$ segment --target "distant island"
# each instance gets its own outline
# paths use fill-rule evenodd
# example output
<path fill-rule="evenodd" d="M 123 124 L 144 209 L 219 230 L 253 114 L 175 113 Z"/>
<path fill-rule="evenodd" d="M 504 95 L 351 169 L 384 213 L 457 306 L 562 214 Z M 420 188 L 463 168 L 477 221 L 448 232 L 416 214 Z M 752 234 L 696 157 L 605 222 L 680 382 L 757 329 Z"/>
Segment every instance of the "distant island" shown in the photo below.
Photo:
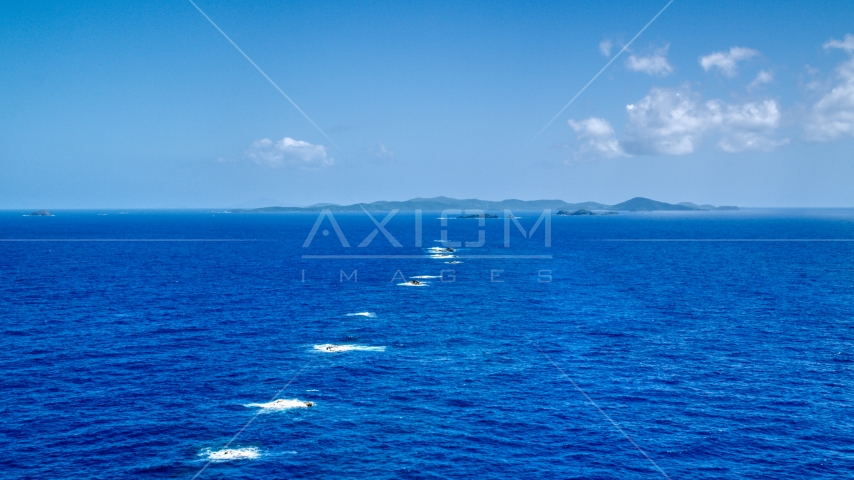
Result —
<path fill-rule="evenodd" d="M 463 219 L 484 218 L 492 219 L 499 218 L 498 216 L 494 214 L 485 213 L 483 214 L 461 215 L 456 218 Z"/>
<path fill-rule="evenodd" d="M 615 211 L 606 211 L 601 213 L 597 213 L 586 209 L 582 209 L 571 212 L 561 210 L 556 213 L 557 216 L 586 216 L 609 215 L 615 215 L 619 213 Z"/>
<path fill-rule="evenodd" d="M 430 198 L 416 198 L 404 201 L 379 201 L 361 204 L 341 205 L 324 203 L 303 207 L 292 207 L 274 206 L 250 209 L 233 209 L 234 213 L 318 212 L 322 210 L 329 210 L 335 212 L 359 212 L 363 209 L 369 211 L 390 211 L 396 209 L 407 211 L 419 210 L 430 211 L 477 209 L 485 211 L 502 211 L 506 209 L 517 211 L 552 209 L 563 215 L 593 215 L 608 212 L 694 211 L 729 210 L 739 210 L 736 206 L 699 205 L 689 202 L 672 204 L 641 197 L 636 197 L 621 203 L 610 205 L 593 202 L 570 203 L 560 200 L 521 200 L 513 199 L 498 201 L 491 201 L 475 199 L 457 199 L 442 196 Z M 463 215 L 457 218 L 479 218 L 479 215 Z M 498 218 L 486 216 L 485 218 Z"/>
<path fill-rule="evenodd" d="M 46 210 L 39 210 L 34 212 L 30 213 L 30 216 L 52 216 L 54 215 L 50 212 Z"/>

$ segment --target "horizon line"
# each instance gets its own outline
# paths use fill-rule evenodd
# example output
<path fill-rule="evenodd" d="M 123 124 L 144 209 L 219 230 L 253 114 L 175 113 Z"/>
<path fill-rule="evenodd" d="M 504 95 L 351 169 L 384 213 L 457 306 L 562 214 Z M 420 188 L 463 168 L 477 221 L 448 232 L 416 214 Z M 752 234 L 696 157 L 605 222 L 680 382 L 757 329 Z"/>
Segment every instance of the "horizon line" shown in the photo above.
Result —
<path fill-rule="evenodd" d="M 319 210 L 327 207 L 301 206 L 270 205 L 263 207 L 234 207 L 200 206 L 196 207 L 188 206 L 159 206 L 115 207 L 111 206 L 93 207 L 0 207 L 0 212 L 17 213 L 23 212 L 32 213 L 39 210 L 58 211 L 125 211 L 129 212 L 152 211 L 203 211 L 215 213 L 229 213 L 236 210 L 243 211 L 255 210 L 265 208 L 289 208 L 304 209 L 315 208 Z M 773 206 L 769 205 L 749 206 L 739 206 L 738 210 L 781 209 L 854 209 L 854 205 L 846 206 Z M 620 211 L 623 213 L 683 212 L 695 212 L 728 211 L 726 210 L 708 210 L 698 209 L 696 210 L 686 210 Z M 358 203 L 344 205 L 334 204 L 327 205 L 331 207 L 342 207 L 357 206 Z M 313 213 L 313 211 L 306 211 L 274 212 L 277 213 Z M 352 213 L 347 211 L 335 212 L 338 213 Z M 363 203 L 364 206 L 371 203 Z M 589 202 L 578 202 L 579 204 Z"/>

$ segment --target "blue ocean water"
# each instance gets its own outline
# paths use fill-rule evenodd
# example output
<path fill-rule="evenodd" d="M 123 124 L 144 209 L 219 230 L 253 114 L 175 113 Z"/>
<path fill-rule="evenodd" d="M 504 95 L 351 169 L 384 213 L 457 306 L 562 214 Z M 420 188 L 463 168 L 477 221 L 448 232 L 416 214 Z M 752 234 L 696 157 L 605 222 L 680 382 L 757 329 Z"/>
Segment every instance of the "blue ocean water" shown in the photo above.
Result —
<path fill-rule="evenodd" d="M 59 212 L 53 217 L 28 217 L 19 212 L 0 212 L 0 240 L 0 261 L 0 475 L 4 478 L 192 478 L 205 467 L 198 478 L 665 478 L 826 478 L 854 476 L 854 241 L 854 219 L 854 210 L 744 210 L 732 212 L 661 213 L 551 218 L 551 246 L 545 246 L 545 222 L 527 239 L 510 223 L 510 246 L 505 248 L 503 219 L 449 219 L 447 238 L 477 243 L 483 229 L 485 246 L 456 249 L 455 258 L 434 258 L 428 249 L 441 246 L 439 213 L 423 213 L 422 246 L 416 247 L 415 215 L 400 212 L 383 227 L 403 246 L 395 248 L 379 229 L 367 247 L 358 247 L 376 227 L 364 213 L 333 215 L 350 248 L 344 247 L 328 217 L 307 243 L 317 214 L 225 214 L 221 212 Z M 271 401 L 277 398 L 314 402 L 314 407 L 267 411 L 244 405 Z M 231 450 L 258 453 L 256 458 L 209 461 L 228 444 Z M 385 348 L 331 352 L 314 348 L 326 344 Z M 517 212 L 519 224 L 529 231 L 541 212 Z M 439 277 L 416 287 L 398 285 L 415 276 Z"/>

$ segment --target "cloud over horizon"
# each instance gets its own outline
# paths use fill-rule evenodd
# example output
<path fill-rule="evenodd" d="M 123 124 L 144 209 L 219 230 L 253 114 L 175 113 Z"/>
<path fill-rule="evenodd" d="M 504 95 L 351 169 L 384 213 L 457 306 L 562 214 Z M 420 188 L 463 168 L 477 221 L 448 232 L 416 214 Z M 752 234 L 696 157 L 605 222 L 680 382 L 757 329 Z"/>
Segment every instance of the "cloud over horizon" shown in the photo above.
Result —
<path fill-rule="evenodd" d="M 812 106 L 805 125 L 805 138 L 814 141 L 828 141 L 837 139 L 844 136 L 854 136 L 854 35 L 846 34 L 843 40 L 831 39 L 822 46 L 828 51 L 838 49 L 848 54 L 849 58 L 838 65 L 836 70 L 839 82 L 817 101 Z"/>
<path fill-rule="evenodd" d="M 272 167 L 285 166 L 291 166 L 307 168 L 327 167 L 334 165 L 334 160 L 328 156 L 325 146 L 315 145 L 305 141 L 295 140 L 287 136 L 279 141 L 275 142 L 267 138 L 254 141 L 246 151 L 244 155 L 259 164 Z"/>
<path fill-rule="evenodd" d="M 395 161 L 395 154 L 394 150 L 389 149 L 383 142 L 377 141 L 375 148 L 370 148 L 369 151 L 374 160 L 383 161 Z"/>
<path fill-rule="evenodd" d="M 618 141 L 610 123 L 603 119 L 593 117 L 579 122 L 570 120 L 569 124 L 582 142 L 578 154 L 593 154 L 606 158 L 624 155 L 685 155 L 695 152 L 703 139 L 709 136 L 717 137 L 717 147 L 728 153 L 748 151 L 768 151 L 787 143 L 789 139 L 775 139 L 775 132 L 779 128 L 781 113 L 775 100 L 729 104 L 719 100 L 702 101 L 699 94 L 694 93 L 687 86 L 678 89 L 654 88 L 641 100 L 626 107 L 628 117 L 622 141 Z"/>
<path fill-rule="evenodd" d="M 668 62 L 666 56 L 669 48 L 669 44 L 651 55 L 647 56 L 630 55 L 626 61 L 626 66 L 630 71 L 640 72 L 656 76 L 666 76 L 672 72 L 673 68 Z"/>
<path fill-rule="evenodd" d="M 599 43 L 599 50 L 602 55 L 606 57 L 611 57 L 611 51 L 613 44 L 611 40 L 605 39 Z"/>
<path fill-rule="evenodd" d="M 823 46 L 824 50 L 837 49 L 841 49 L 849 53 L 854 53 L 854 35 L 850 34 L 846 34 L 842 41 L 838 40 L 832 39 L 826 42 Z"/>
<path fill-rule="evenodd" d="M 578 139 L 584 141 L 577 155 L 592 154 L 606 158 L 610 158 L 622 156 L 626 156 L 617 139 L 613 128 L 607 120 L 595 117 L 577 122 L 570 119 L 568 122 L 569 126 L 576 132 Z"/>
<path fill-rule="evenodd" d="M 745 61 L 755 56 L 760 55 L 758 51 L 749 48 L 741 47 L 733 47 L 727 52 L 715 52 L 705 56 L 701 56 L 699 61 L 705 72 L 717 68 L 724 76 L 733 77 L 737 75 L 737 66 L 738 62 Z"/>
<path fill-rule="evenodd" d="M 628 117 L 623 144 L 627 151 L 637 154 L 685 155 L 694 151 L 701 136 L 709 126 L 708 114 L 699 104 L 699 96 L 691 92 L 687 88 L 679 89 L 654 88 L 639 102 L 625 106 Z"/>
<path fill-rule="evenodd" d="M 709 102 L 720 117 L 719 126 L 721 130 L 721 137 L 718 142 L 718 146 L 726 152 L 733 153 L 752 150 L 759 151 L 769 151 L 779 146 L 789 143 L 788 139 L 774 139 L 775 130 L 780 126 L 781 113 L 775 100 L 766 100 L 759 102 L 748 102 L 743 104 L 727 105 L 717 101 Z"/>
<path fill-rule="evenodd" d="M 748 85 L 748 90 L 753 90 L 764 84 L 770 83 L 774 81 L 774 77 L 773 73 L 765 70 L 761 70 L 757 75 L 755 79 Z"/>

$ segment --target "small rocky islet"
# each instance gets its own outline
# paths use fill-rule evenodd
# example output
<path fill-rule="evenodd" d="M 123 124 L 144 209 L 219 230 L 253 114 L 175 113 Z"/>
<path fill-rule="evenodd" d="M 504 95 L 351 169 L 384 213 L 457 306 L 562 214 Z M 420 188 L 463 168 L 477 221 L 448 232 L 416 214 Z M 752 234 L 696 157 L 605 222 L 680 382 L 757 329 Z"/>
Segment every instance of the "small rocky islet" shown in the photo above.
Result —
<path fill-rule="evenodd" d="M 585 209 L 580 209 L 572 212 L 561 210 L 556 213 L 557 216 L 592 216 L 613 215 L 617 215 L 618 212 L 609 211 L 598 213 Z"/>

